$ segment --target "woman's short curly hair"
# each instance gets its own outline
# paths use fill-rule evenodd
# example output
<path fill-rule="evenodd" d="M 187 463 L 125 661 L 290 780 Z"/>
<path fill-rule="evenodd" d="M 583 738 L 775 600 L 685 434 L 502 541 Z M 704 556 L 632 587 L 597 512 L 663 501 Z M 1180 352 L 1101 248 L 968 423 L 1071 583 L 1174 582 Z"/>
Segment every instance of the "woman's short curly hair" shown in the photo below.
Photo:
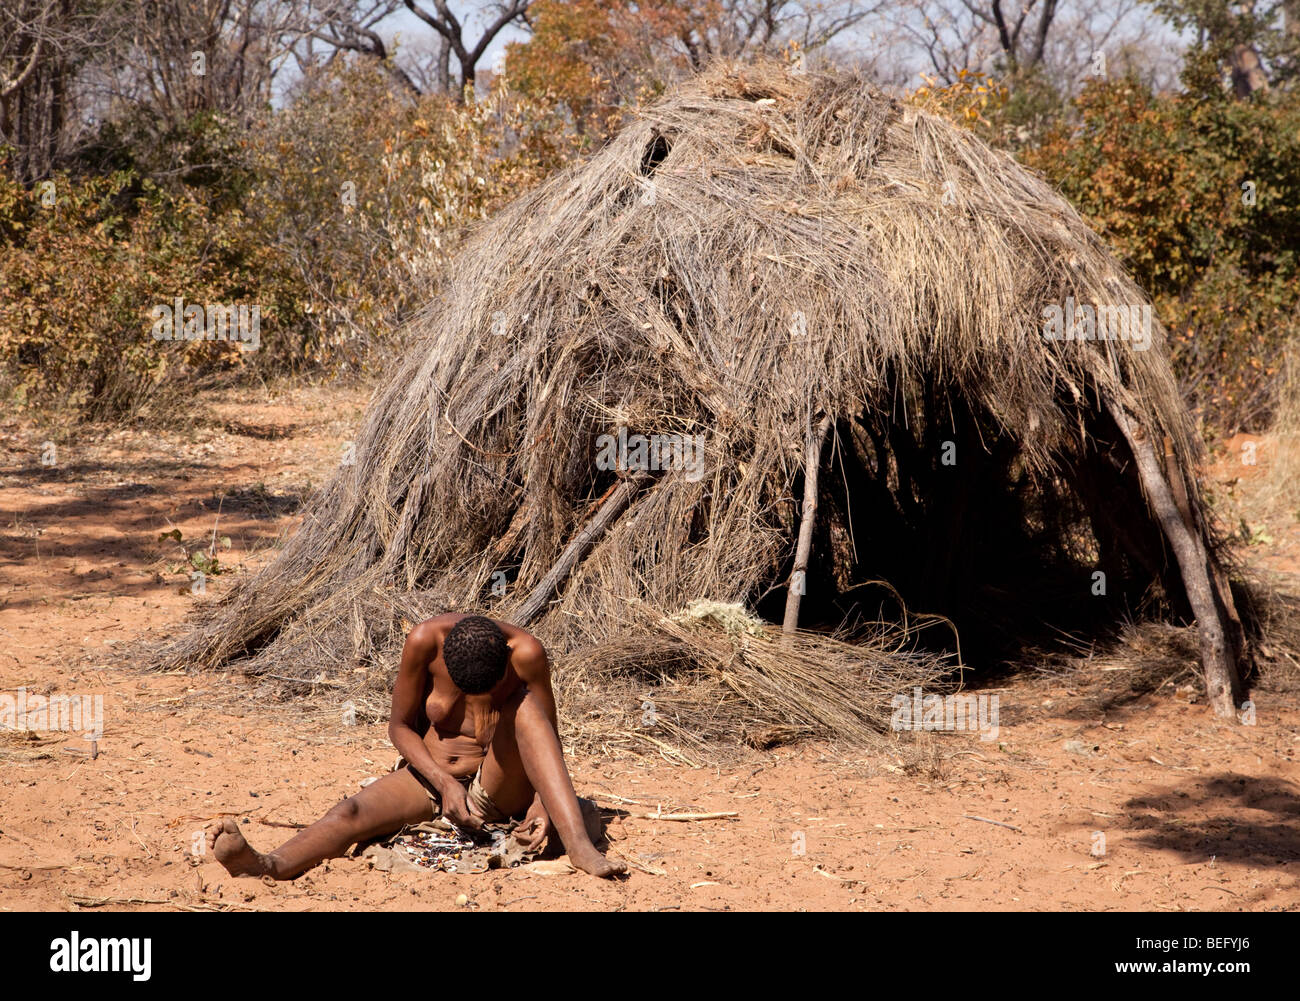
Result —
<path fill-rule="evenodd" d="M 504 677 L 509 655 L 507 640 L 501 629 L 490 618 L 475 615 L 466 617 L 457 622 L 448 633 L 443 644 L 443 658 L 452 682 L 465 694 L 480 694 L 488 692 Z"/>

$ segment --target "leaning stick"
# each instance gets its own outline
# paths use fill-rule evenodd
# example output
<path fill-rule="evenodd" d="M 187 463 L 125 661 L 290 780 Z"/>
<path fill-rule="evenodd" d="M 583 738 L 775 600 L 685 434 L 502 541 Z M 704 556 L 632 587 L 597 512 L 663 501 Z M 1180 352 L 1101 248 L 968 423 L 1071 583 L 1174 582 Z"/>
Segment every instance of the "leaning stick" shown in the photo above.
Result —
<path fill-rule="evenodd" d="M 1229 656 L 1226 625 L 1210 577 L 1211 563 L 1202 539 L 1191 531 L 1180 513 L 1172 490 L 1166 480 L 1149 436 L 1117 402 L 1107 400 L 1107 407 L 1132 451 L 1147 500 L 1162 527 L 1178 561 L 1181 575 L 1190 605 L 1197 622 L 1207 694 L 1216 716 L 1226 719 L 1235 719 L 1240 693 L 1240 682 L 1236 665 Z"/>
<path fill-rule="evenodd" d="M 564 580 L 611 523 L 622 513 L 648 478 L 643 475 L 625 479 L 607 496 L 594 516 L 573 539 L 555 564 L 529 595 L 510 620 L 523 628 L 538 615 Z"/>
<path fill-rule="evenodd" d="M 805 485 L 800 527 L 794 564 L 784 613 L 783 634 L 793 633 L 798 626 L 799 610 L 806 577 L 806 570 L 810 553 L 817 508 L 819 470 L 823 446 L 833 419 L 828 415 L 821 420 L 815 432 L 810 430 L 805 457 Z"/>
<path fill-rule="evenodd" d="M 646 812 L 627 812 L 626 817 L 640 819 L 687 822 L 734 818 L 739 816 L 739 812 L 731 811 L 724 811 L 720 812 L 686 813 L 675 813 L 669 814 Z"/>
<path fill-rule="evenodd" d="M 1227 632 L 1228 653 L 1233 663 L 1243 666 L 1243 656 L 1245 652 L 1245 632 L 1226 575 L 1216 561 L 1207 561 L 1218 607 L 1222 609 Z M 1173 498 L 1181 516 L 1189 531 L 1195 533 L 1199 523 L 1193 516 L 1191 504 L 1183 474 L 1171 449 L 1166 444 L 1165 472 L 1172 489 Z"/>
<path fill-rule="evenodd" d="M 1023 833 L 1021 828 L 1010 824 L 976 815 L 962 815 L 965 819 L 969 819 L 1009 829 L 1015 831 Z"/>

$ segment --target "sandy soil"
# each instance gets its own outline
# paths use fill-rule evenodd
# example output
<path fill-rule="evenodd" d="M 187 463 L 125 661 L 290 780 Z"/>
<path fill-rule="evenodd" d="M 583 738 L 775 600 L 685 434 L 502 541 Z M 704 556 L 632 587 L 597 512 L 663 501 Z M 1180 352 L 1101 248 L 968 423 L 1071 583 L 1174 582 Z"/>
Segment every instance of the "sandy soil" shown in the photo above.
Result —
<path fill-rule="evenodd" d="M 628 754 L 572 760 L 578 791 L 623 811 L 608 826 L 613 851 L 635 867 L 623 882 L 505 870 L 474 876 L 380 873 L 356 858 L 338 859 L 283 885 L 231 879 L 213 860 L 192 854 L 197 832 L 214 817 L 235 816 L 257 848 L 270 848 L 388 766 L 394 756 L 381 723 L 346 724 L 340 714 L 266 703 L 241 677 L 144 674 L 118 662 L 114 647 L 177 628 L 193 602 L 221 595 L 234 575 L 258 565 L 304 493 L 338 462 L 366 398 L 356 390 L 299 390 L 287 397 L 219 402 L 220 420 L 191 429 L 144 428 L 61 442 L 51 465 L 42 465 L 47 429 L 13 421 L 0 425 L 0 693 L 103 694 L 106 726 L 94 760 L 80 737 L 58 733 L 0 739 L 0 909 L 322 910 L 451 908 L 462 893 L 472 909 L 1300 910 L 1300 706 L 1293 695 L 1259 691 L 1254 726 L 1223 726 L 1176 678 L 1151 694 L 1136 694 L 1122 662 L 1026 675 L 983 693 L 1000 698 L 1000 733 L 990 742 L 971 734 L 917 734 L 923 754 L 860 756 L 818 743 L 729 756 L 724 763 L 695 767 Z M 229 537 L 216 551 L 232 572 L 207 578 L 205 596 L 193 595 L 172 529 L 188 548 Z M 1300 531 L 1284 518 L 1264 556 L 1273 569 L 1293 572 Z M 736 819 L 681 823 L 631 816 L 658 811 L 738 811 Z M 1230 489 L 1249 490 L 1250 469 Z"/>

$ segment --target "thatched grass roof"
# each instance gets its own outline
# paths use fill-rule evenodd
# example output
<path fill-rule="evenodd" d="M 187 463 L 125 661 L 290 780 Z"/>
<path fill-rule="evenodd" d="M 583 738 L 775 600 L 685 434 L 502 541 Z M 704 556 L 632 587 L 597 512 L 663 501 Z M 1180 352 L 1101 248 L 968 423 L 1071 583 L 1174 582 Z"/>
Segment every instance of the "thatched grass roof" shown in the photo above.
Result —
<path fill-rule="evenodd" d="M 699 435 L 701 467 L 654 472 L 560 585 L 534 625 L 565 664 L 601 662 L 600 647 L 655 633 L 664 619 L 700 598 L 755 607 L 789 578 L 810 429 L 825 416 L 831 424 L 824 480 L 850 482 L 844 463 L 891 495 L 898 512 L 922 512 L 941 457 L 931 450 L 956 439 L 958 469 L 985 470 L 993 453 L 1021 492 L 1072 499 L 1071 518 L 1046 527 L 1081 566 L 1107 550 L 1104 507 L 1121 503 L 1154 582 L 1176 592 L 1178 578 L 1155 565 L 1165 543 L 1143 501 L 1112 412 L 1130 415 L 1139 434 L 1167 447 L 1172 486 L 1211 565 L 1219 562 L 1194 473 L 1202 447 L 1177 391 L 1158 321 L 1148 351 L 1127 340 L 1050 340 L 1043 336 L 1045 309 L 1066 303 L 1136 306 L 1149 302 L 1078 214 L 1042 179 L 952 124 L 899 103 L 856 76 L 793 73 L 779 66 L 717 67 L 650 108 L 599 153 L 519 199 L 482 228 L 460 259 L 446 294 L 406 331 L 406 358 L 369 409 L 355 444 L 355 458 L 312 500 L 302 527 L 268 568 L 241 585 L 168 653 L 170 664 L 227 665 L 310 676 L 323 669 L 392 665 L 407 621 L 445 609 L 475 609 L 510 619 L 624 476 L 595 462 L 605 435 Z M 900 644 L 891 625 L 855 631 L 859 651 L 891 649 L 898 688 L 938 676 L 939 663 Z M 834 519 L 835 503 L 820 546 L 870 548 L 869 525 Z M 826 672 L 857 671 L 852 646 L 827 638 Z M 717 658 L 700 656 L 692 670 L 717 670 Z M 1110 481 L 1087 483 L 1100 463 Z"/>

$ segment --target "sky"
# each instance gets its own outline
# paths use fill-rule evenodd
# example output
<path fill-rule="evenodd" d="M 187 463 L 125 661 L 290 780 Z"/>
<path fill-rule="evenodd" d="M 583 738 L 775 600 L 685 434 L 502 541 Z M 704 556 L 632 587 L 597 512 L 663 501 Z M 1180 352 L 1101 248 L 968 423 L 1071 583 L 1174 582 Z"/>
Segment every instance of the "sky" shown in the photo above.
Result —
<path fill-rule="evenodd" d="M 1099 27 L 1123 12 L 1123 28 L 1102 43 L 1114 51 L 1126 39 L 1137 44 L 1130 47 L 1129 58 L 1152 67 L 1169 63 L 1157 76 L 1162 87 L 1172 84 L 1177 65 L 1176 53 L 1182 47 L 1174 31 L 1154 17 L 1149 8 L 1132 0 L 1063 0 L 1053 33 L 1054 59 L 1069 66 L 1072 77 L 1091 59 L 1091 45 L 1106 34 Z M 899 37 L 884 14 L 872 17 L 836 40 L 834 48 L 848 58 L 880 56 L 875 69 L 884 73 L 880 82 L 910 88 L 921 84 L 921 74 L 933 71 L 914 39 Z M 375 27 L 403 66 L 430 57 L 437 47 L 437 32 L 403 7 Z M 490 15 L 483 0 L 461 0 L 452 5 L 459 17 L 463 14 L 466 40 L 475 43 Z M 499 70 L 508 44 L 529 37 L 524 30 L 514 24 L 500 32 L 478 65 L 482 70 Z M 914 9 L 903 3 L 885 8 L 897 16 Z M 290 86 L 297 75 L 287 66 L 280 84 Z M 945 5 L 937 0 L 932 10 Z"/>

